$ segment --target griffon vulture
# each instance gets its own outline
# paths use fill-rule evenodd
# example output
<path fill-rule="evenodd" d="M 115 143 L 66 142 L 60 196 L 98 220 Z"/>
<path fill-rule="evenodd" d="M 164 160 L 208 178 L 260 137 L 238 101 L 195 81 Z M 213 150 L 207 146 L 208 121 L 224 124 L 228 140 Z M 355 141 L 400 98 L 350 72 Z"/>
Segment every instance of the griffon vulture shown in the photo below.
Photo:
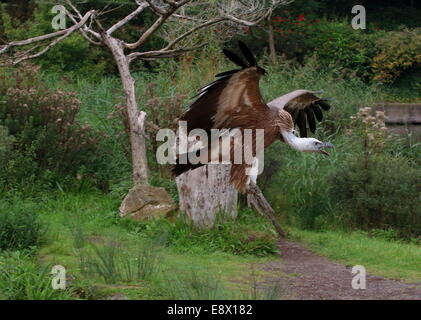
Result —
<path fill-rule="evenodd" d="M 322 93 L 305 90 L 297 90 L 280 97 L 267 104 L 263 100 L 259 88 L 259 81 L 266 71 L 257 65 L 255 57 L 243 42 L 239 41 L 239 47 L 247 62 L 229 50 L 223 49 L 224 55 L 241 68 L 216 74 L 216 80 L 199 90 L 198 97 L 180 119 L 187 122 L 187 132 L 196 129 L 204 129 L 211 137 L 211 129 L 225 130 L 225 132 L 242 132 L 246 129 L 264 129 L 264 143 L 260 148 L 266 148 L 278 139 L 286 143 L 293 148 L 302 152 L 313 152 L 328 155 L 324 148 L 334 147 L 328 142 L 322 142 L 314 138 L 307 138 L 308 127 L 313 134 L 316 130 L 316 122 L 323 120 L 323 112 L 331 108 L 325 99 L 318 98 L 315 94 Z M 250 175 L 248 170 L 258 165 L 256 155 L 259 151 L 254 133 L 252 140 L 252 146 L 246 146 L 242 138 L 232 140 L 241 145 L 244 150 L 251 147 L 254 161 L 253 162 L 232 163 L 230 181 L 238 191 L 245 192 L 251 179 L 255 180 L 256 176 Z M 201 160 L 197 163 L 179 161 L 183 155 L 178 155 L 176 162 L 172 169 L 172 173 L 176 176 L 214 160 L 222 160 L 223 147 L 216 156 L 211 152 L 212 142 L 210 147 L 206 146 L 193 152 Z M 300 137 L 296 136 L 294 126 L 299 127 Z M 231 147 L 229 152 L 232 160 L 233 148 Z M 185 158 L 189 158 L 188 154 L 184 154 Z"/>

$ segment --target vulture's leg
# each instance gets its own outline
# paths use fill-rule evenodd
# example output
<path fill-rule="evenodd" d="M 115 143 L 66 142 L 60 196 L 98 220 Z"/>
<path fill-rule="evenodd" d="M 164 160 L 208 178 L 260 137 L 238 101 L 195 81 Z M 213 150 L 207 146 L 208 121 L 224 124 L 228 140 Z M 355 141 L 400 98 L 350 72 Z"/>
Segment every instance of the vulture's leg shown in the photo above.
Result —
<path fill-rule="evenodd" d="M 266 215 L 261 211 L 257 209 L 256 209 L 258 205 L 256 199 L 256 198 L 252 192 L 247 192 L 246 195 L 247 206 L 250 208 L 254 208 L 259 215 L 265 217 Z"/>
<path fill-rule="evenodd" d="M 285 233 L 276 219 L 274 211 L 255 182 L 251 181 L 250 182 L 246 191 L 247 195 L 247 201 L 256 211 L 265 216 L 271 221 L 277 232 L 281 238 L 285 238 L 286 234 Z"/>

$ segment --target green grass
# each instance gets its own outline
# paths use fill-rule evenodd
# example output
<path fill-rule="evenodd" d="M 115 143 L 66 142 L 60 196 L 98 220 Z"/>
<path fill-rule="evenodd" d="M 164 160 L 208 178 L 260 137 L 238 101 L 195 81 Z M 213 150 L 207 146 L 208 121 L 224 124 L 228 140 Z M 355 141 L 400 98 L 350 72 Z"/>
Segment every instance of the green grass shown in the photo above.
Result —
<path fill-rule="evenodd" d="M 59 300 L 72 298 L 71 289 L 61 290 L 54 290 L 52 287 L 50 273 L 53 265 L 45 264 L 41 266 L 33 259 L 30 252 L 25 252 L 15 251 L 13 252 L 0 252 L 0 299 L 19 300 Z"/>
<path fill-rule="evenodd" d="M 361 265 L 365 267 L 368 273 L 394 279 L 400 279 L 409 282 L 419 282 L 421 278 L 421 248 L 420 244 L 405 243 L 397 241 L 391 241 L 379 238 L 369 237 L 367 233 L 361 232 L 352 232 L 348 233 L 335 231 L 316 232 L 312 231 L 305 231 L 297 229 L 291 229 L 292 238 L 297 241 L 301 242 L 307 246 L 312 250 L 333 260 L 338 261 L 346 265 Z"/>
<path fill-rule="evenodd" d="M 70 292 L 52 298 L 107 299 L 117 294 L 133 299 L 266 299 L 282 296 L 282 289 L 277 286 L 269 287 L 264 290 L 256 288 L 256 283 L 268 275 L 258 265 L 279 258 L 269 255 L 260 257 L 239 252 L 224 252 L 222 247 L 206 248 L 205 244 L 211 235 L 217 238 L 217 230 L 210 232 L 202 239 L 203 233 L 196 234 L 186 226 L 182 228 L 176 224 L 171 225 L 182 234 L 172 240 L 151 237 L 155 232 L 169 223 L 160 220 L 142 224 L 135 224 L 140 228 L 135 229 L 133 224 L 121 219 L 116 216 L 119 200 L 100 193 L 76 194 L 65 194 L 57 193 L 46 196 L 40 203 L 40 217 L 48 225 L 47 242 L 39 250 L 35 260 L 40 262 L 41 277 L 45 268 L 57 264 L 64 265 L 72 281 Z M 347 233 L 330 231 L 323 232 L 305 231 L 289 227 L 293 239 L 303 243 L 316 252 L 347 265 L 364 265 L 369 273 L 409 281 L 419 281 L 421 277 L 421 251 L 419 245 L 373 238 L 362 232 Z M 241 218 L 238 223 L 252 230 L 270 233 L 265 221 L 254 218 L 249 214 Z M 185 241 L 189 229 L 191 242 Z M 276 276 L 285 277 L 280 271 Z M 44 297 L 48 297 L 51 293 L 47 291 Z"/>
<path fill-rule="evenodd" d="M 195 234 L 189 227 L 160 220 L 142 224 L 129 222 L 117 216 L 119 199 L 98 193 L 78 194 L 64 194 L 58 193 L 44 198 L 39 209 L 41 218 L 48 226 L 47 243 L 39 249 L 37 259 L 44 264 L 59 264 L 64 266 L 73 279 L 72 288 L 79 298 L 90 299 L 106 298 L 117 293 L 122 293 L 130 299 L 146 299 L 217 298 L 222 299 L 249 298 L 250 281 L 245 279 L 250 276 L 251 266 L 276 258 L 263 248 L 261 256 L 247 254 L 248 252 L 234 252 L 216 244 L 211 249 L 206 246 L 208 239 L 214 239 L 217 243 L 221 242 L 220 237 L 225 236 L 228 244 L 236 237 L 230 233 L 222 233 L 218 234 L 218 230 Z M 237 227 L 238 233 L 242 235 L 249 230 L 256 233 L 269 227 L 247 216 L 239 225 L 247 225 L 247 230 Z M 161 229 L 169 229 L 174 234 L 178 234 L 172 239 L 153 236 Z M 257 272 L 257 277 L 262 277 L 263 273 Z M 189 237 L 195 241 L 188 242 Z M 267 293 L 259 293 L 259 297 Z M 261 249 L 253 248 L 254 252 Z M 236 244 L 240 249 L 242 244 Z"/>

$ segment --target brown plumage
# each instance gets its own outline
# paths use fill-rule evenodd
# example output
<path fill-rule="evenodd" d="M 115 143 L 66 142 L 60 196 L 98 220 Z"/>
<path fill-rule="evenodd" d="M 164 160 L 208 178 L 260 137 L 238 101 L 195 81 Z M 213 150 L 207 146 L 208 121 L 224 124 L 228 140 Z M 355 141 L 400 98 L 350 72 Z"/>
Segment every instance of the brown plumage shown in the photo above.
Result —
<path fill-rule="evenodd" d="M 211 143 L 211 129 L 224 129 L 237 130 L 237 135 L 244 136 L 244 129 L 264 129 L 264 149 L 278 139 L 282 139 L 280 134 L 281 130 L 292 132 L 294 127 L 294 123 L 298 125 L 302 134 L 306 134 L 306 120 L 308 120 L 311 132 L 315 132 L 315 118 L 321 121 L 317 103 L 320 99 L 313 95 L 304 95 L 293 100 L 283 109 L 269 108 L 262 98 L 259 87 L 259 81 L 265 70 L 257 66 L 255 58 L 245 45 L 240 42 L 239 46 L 247 60 L 246 63 L 234 53 L 227 50 L 223 50 L 227 57 L 242 68 L 218 74 L 216 80 L 199 91 L 198 97 L 180 119 L 187 122 L 187 133 L 196 128 L 204 129 L 207 133 Z M 240 164 L 233 164 L 231 170 L 231 183 L 241 192 L 245 191 L 249 178 L 245 171 L 253 164 L 244 162 Z M 198 167 L 211 160 L 211 151 L 205 147 L 193 152 L 198 156 L 201 151 L 200 164 L 183 164 L 177 163 L 172 170 L 175 176 L 187 171 Z M 242 145 L 244 155 L 247 149 L 252 148 L 253 158 L 260 150 L 256 148 L 256 135 L 253 134 L 252 145 L 245 145 L 242 139 L 236 138 L 231 139 L 230 158 L 232 160 L 236 144 Z M 220 153 L 219 158 L 223 158 Z"/>

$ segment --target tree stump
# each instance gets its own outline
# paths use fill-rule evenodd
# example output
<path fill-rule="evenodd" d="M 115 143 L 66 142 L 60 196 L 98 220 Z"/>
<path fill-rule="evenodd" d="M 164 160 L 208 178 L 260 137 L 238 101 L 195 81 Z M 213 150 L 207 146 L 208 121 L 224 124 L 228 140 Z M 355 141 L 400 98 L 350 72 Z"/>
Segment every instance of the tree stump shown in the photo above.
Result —
<path fill-rule="evenodd" d="M 179 205 L 180 211 L 184 212 L 194 225 L 201 228 L 211 228 L 215 223 L 218 214 L 220 214 L 222 219 L 227 218 L 237 218 L 237 207 L 238 193 L 234 187 L 229 183 L 231 165 L 219 164 L 209 164 L 187 172 L 181 175 L 176 178 L 177 186 L 179 194 Z"/>

